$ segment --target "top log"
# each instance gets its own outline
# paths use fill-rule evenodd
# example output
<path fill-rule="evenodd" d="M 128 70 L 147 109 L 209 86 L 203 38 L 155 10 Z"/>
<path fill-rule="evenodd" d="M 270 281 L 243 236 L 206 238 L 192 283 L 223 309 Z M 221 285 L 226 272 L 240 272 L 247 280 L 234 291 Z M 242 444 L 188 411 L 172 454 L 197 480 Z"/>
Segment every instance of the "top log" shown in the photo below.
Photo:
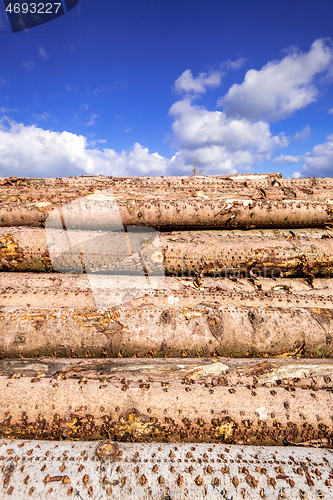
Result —
<path fill-rule="evenodd" d="M 110 229 L 110 214 L 116 211 L 124 226 L 147 226 L 162 230 L 197 228 L 228 228 L 233 229 L 322 227 L 333 225 L 333 178 L 314 178 L 284 179 L 278 172 L 270 174 L 223 176 L 145 177 L 117 177 L 87 176 L 63 178 L 0 178 L 0 226 L 24 226 L 43 227 L 49 215 L 54 209 L 61 210 L 64 220 L 64 206 L 70 213 L 71 223 L 82 227 L 82 217 L 86 229 Z M 93 209 L 94 217 L 84 216 L 90 214 Z"/>

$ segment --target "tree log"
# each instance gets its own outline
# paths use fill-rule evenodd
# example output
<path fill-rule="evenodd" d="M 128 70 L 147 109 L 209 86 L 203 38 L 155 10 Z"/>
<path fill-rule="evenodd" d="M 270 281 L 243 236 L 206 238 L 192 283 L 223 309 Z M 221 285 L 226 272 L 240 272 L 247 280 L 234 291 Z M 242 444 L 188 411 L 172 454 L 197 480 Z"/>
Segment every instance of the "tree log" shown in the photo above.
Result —
<path fill-rule="evenodd" d="M 128 177 L 87 176 L 54 178 L 0 178 L 0 187 L 1 201 L 9 201 L 8 196 L 19 197 L 21 201 L 39 201 L 45 195 L 49 201 L 72 200 L 79 196 L 83 196 L 94 193 L 96 191 L 112 190 L 115 196 L 122 196 L 130 198 L 152 195 L 165 198 L 175 195 L 186 198 L 193 192 L 201 191 L 214 197 L 242 197 L 258 199 L 268 198 L 277 199 L 330 199 L 333 187 L 333 178 L 314 178 L 284 179 L 280 173 L 271 173 L 267 174 L 245 174 L 221 176 L 184 176 Z"/>
<path fill-rule="evenodd" d="M 219 499 L 258 498 L 275 499 L 279 497 L 291 500 L 329 498 L 333 497 L 332 476 L 332 455 L 329 450 L 297 447 L 261 447 L 216 444 L 124 443 L 111 441 L 97 442 L 58 442 L 10 440 L 3 440 L 0 444 L 0 464 L 1 494 L 19 499 L 27 498 L 56 500 L 73 496 L 86 500 L 93 498 L 122 500 L 126 499 L 139 500 L 145 498 L 164 498 Z"/>
<path fill-rule="evenodd" d="M 230 274 L 240 277 L 258 276 L 271 277 L 292 276 L 296 277 L 333 276 L 333 258 L 332 229 L 301 229 L 290 231 L 281 229 L 269 230 L 236 230 L 188 231 L 165 233 L 139 231 L 119 232 L 108 232 L 31 228 L 0 228 L 0 271 L 10 271 L 98 273 L 105 272 L 148 275 L 196 276 L 201 270 L 205 275 L 216 276 L 226 276 Z"/>
<path fill-rule="evenodd" d="M 112 213 L 116 210 L 124 226 L 148 226 L 164 230 L 194 228 L 275 228 L 323 227 L 333 224 L 333 182 L 331 178 L 323 179 L 283 179 L 277 174 L 264 174 L 256 176 L 211 176 L 136 178 L 113 178 L 93 177 L 53 179 L 0 179 L 0 226 L 43 226 L 55 209 L 62 211 L 65 224 L 70 218 L 70 223 L 77 228 L 92 229 L 110 229 Z"/>
<path fill-rule="evenodd" d="M 154 442 L 172 441 L 270 445 L 298 444 L 331 447 L 333 434 L 332 412 L 333 402 L 333 362 L 301 360 L 291 362 L 284 360 L 233 360 L 221 358 L 213 362 L 206 360 L 115 360 L 73 361 L 41 359 L 37 362 L 32 360 L 4 360 L 0 362 L 0 437 L 5 438 L 38 439 L 76 439 L 85 440 L 108 439 L 119 441 Z"/>
<path fill-rule="evenodd" d="M 64 444 L 63 463 L 54 466 L 57 453 L 49 442 L 27 451 L 25 442 L 0 442 L 2 493 L 22 498 L 55 494 L 57 498 L 73 494 L 82 498 L 124 497 L 126 484 L 131 498 L 138 498 L 144 489 L 165 485 L 170 498 L 170 485 L 194 498 L 243 497 L 249 493 L 262 497 L 274 496 L 282 482 L 290 489 L 279 493 L 289 498 L 303 498 L 309 493 L 332 496 L 332 472 L 324 448 L 333 448 L 333 289 L 330 278 L 333 273 L 333 216 L 333 179 L 284 179 L 278 174 L 255 175 L 134 178 L 0 179 L 0 272 L 0 316 L 0 356 L 9 358 L 0 360 L 0 439 L 109 440 L 102 443 L 77 443 L 84 466 L 79 467 L 72 448 Z M 156 445 L 151 458 L 161 457 L 157 464 L 135 466 L 130 462 L 138 451 L 148 456 L 148 446 L 166 441 L 183 442 L 179 445 Z M 44 450 L 43 468 L 30 463 L 31 453 Z M 320 457 L 310 450 L 292 449 L 293 445 L 320 447 Z M 279 456 L 261 445 L 290 445 L 288 450 L 275 448 Z M 259 445 L 251 453 L 236 446 Z M 284 465 L 264 464 L 278 459 Z M 199 495 L 190 488 L 201 488 Z M 171 463 L 165 464 L 166 452 Z"/>
<path fill-rule="evenodd" d="M 238 357 L 243 356 L 283 356 L 288 357 L 299 356 L 332 357 L 333 310 L 329 309 L 256 307 L 201 305 L 190 308 L 160 308 L 150 305 L 134 307 L 118 307 L 110 309 L 92 308 L 44 308 L 30 310 L 3 308 L 0 312 L 0 356 L 37 356 L 45 355 L 79 357 L 119 356 L 130 357 L 208 356 L 221 355 Z"/>
<path fill-rule="evenodd" d="M 0 273 L 0 306 L 8 308 L 46 308 L 81 307 L 88 308 L 121 305 L 131 306 L 148 305 L 165 308 L 176 306 L 186 308 L 196 307 L 203 303 L 230 306 L 276 307 L 285 308 L 306 307 L 316 309 L 333 309 L 333 283 L 331 279 L 316 278 L 312 280 L 297 278 L 281 278 L 235 279 L 203 277 L 199 285 L 190 278 L 182 278 L 166 277 L 158 282 L 158 286 L 148 288 L 143 280 L 133 280 L 132 276 L 114 276 L 94 275 L 92 283 L 88 274 L 52 273 Z M 118 303 L 110 297 L 111 292 L 120 296 Z"/>
<path fill-rule="evenodd" d="M 135 285 L 132 277 L 118 277 L 109 284 L 107 276 L 99 276 L 92 290 L 86 275 L 32 275 L 22 274 L 21 285 L 18 274 L 5 274 L 0 275 L 1 294 L 0 299 L 0 355 L 5 356 L 58 356 L 99 357 L 103 356 L 144 357 L 183 357 L 224 355 L 237 357 L 274 355 L 287 357 L 302 356 L 333 357 L 333 289 L 330 285 L 330 280 L 314 280 L 312 285 L 303 280 L 273 280 L 263 279 L 254 281 L 242 280 L 235 282 L 225 279 L 204 278 L 199 288 L 195 288 L 193 280 L 165 278 L 158 288 L 147 290 Z M 116 305 L 110 304 L 111 299 L 118 301 Z"/>

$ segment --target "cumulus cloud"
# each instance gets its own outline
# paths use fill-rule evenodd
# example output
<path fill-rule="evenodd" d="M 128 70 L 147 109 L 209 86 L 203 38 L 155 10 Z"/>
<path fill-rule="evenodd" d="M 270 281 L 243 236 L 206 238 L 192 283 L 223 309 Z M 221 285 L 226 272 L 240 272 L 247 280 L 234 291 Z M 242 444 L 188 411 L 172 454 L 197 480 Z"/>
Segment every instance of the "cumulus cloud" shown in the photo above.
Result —
<path fill-rule="evenodd" d="M 96 152 L 96 156 L 103 160 L 99 168 L 99 173 L 106 175 L 127 175 L 131 176 L 140 175 L 172 175 L 177 168 L 177 162 L 181 168 L 181 166 L 176 155 L 170 160 L 161 156 L 157 152 L 153 153 L 149 153 L 149 150 L 138 143 L 135 143 L 131 151 L 127 152 L 123 151 L 118 155 L 113 149 L 104 149 L 102 153 Z M 113 173 L 109 173 L 112 168 Z"/>
<path fill-rule="evenodd" d="M 92 126 L 96 124 L 96 119 L 100 116 L 96 114 L 92 114 L 90 120 L 85 124 L 88 126 Z"/>
<path fill-rule="evenodd" d="M 227 61 L 226 66 L 227 69 L 236 70 L 238 70 L 245 64 L 246 60 L 245 58 L 239 58 L 235 60 L 231 60 Z"/>
<path fill-rule="evenodd" d="M 39 56 L 45 61 L 49 59 L 49 56 L 46 51 L 44 47 L 40 47 L 39 50 Z"/>
<path fill-rule="evenodd" d="M 300 156 L 284 155 L 283 154 L 278 157 L 275 157 L 272 161 L 273 164 L 283 165 L 284 164 L 290 164 L 299 162 L 300 158 Z"/>
<path fill-rule="evenodd" d="M 220 86 L 222 76 L 221 72 L 215 71 L 211 71 L 208 73 L 200 73 L 198 77 L 193 77 L 191 70 L 187 68 L 182 74 L 175 82 L 174 85 L 175 90 L 180 93 L 182 92 L 189 93 L 201 94 L 205 93 L 207 88 L 212 88 Z"/>
<path fill-rule="evenodd" d="M 47 112 L 44 112 L 40 114 L 33 114 L 32 116 L 38 120 L 40 120 L 44 121 L 49 119 L 51 115 Z"/>
<path fill-rule="evenodd" d="M 220 72 L 202 73 L 195 77 L 189 68 L 173 84 L 176 91 L 185 93 L 185 97 L 171 106 L 169 114 L 173 119 L 173 146 L 178 149 L 178 156 L 185 172 L 190 173 L 198 153 L 201 168 L 207 173 L 231 174 L 240 170 L 251 170 L 252 166 L 271 159 L 271 155 L 276 148 L 286 147 L 290 141 L 309 138 L 312 129 L 308 126 L 288 138 L 283 132 L 277 135 L 271 134 L 270 123 L 283 119 L 316 100 L 319 93 L 319 79 L 324 75 L 328 75 L 333 67 L 333 50 L 329 41 L 318 39 L 312 45 L 308 52 L 304 53 L 292 48 L 282 60 L 269 62 L 259 71 L 252 69 L 247 71 L 243 84 L 232 86 L 224 97 L 217 101 L 223 107 L 222 111 L 210 110 L 194 102 L 211 87 L 216 87 L 220 85 L 222 73 L 222 64 Z M 301 156 L 281 155 L 274 158 L 273 163 L 282 165 L 300 162 Z M 244 63 L 244 59 L 224 63 L 223 69 L 239 69 Z"/>
<path fill-rule="evenodd" d="M 295 140 L 307 138 L 311 136 L 311 128 L 307 125 L 304 129 L 296 133 L 294 137 Z"/>
<path fill-rule="evenodd" d="M 210 111 L 203 107 L 193 103 L 190 97 L 185 97 L 184 99 L 173 104 L 168 113 L 175 119 L 172 126 L 174 136 L 182 162 L 187 169 L 192 166 L 197 155 L 200 157 L 200 168 L 205 167 L 205 173 L 235 174 L 237 168 L 248 168 L 255 163 L 269 158 L 272 151 L 275 147 L 284 147 L 289 143 L 284 135 L 272 136 L 268 123 L 260 121 L 253 123 L 243 118 L 237 119 L 228 117 L 222 111 Z"/>
<path fill-rule="evenodd" d="M 219 105 L 223 106 L 228 116 L 241 117 L 256 121 L 260 120 L 275 122 L 291 116 L 295 111 L 304 108 L 317 99 L 319 91 L 318 84 L 318 76 L 326 73 L 331 69 L 333 58 L 333 50 L 331 44 L 322 39 L 314 41 L 309 51 L 305 53 L 295 51 L 289 54 L 280 61 L 269 62 L 260 70 L 251 69 L 247 71 L 243 83 L 232 85 L 227 94 L 219 100 Z"/>
<path fill-rule="evenodd" d="M 157 153 L 151 153 L 137 142 L 129 152 L 123 151 L 118 154 L 112 149 L 89 149 L 86 137 L 67 132 L 54 132 L 34 126 L 26 126 L 2 118 L 0 122 L 0 176 L 21 176 L 42 177 L 93 174 L 99 174 L 119 176 L 150 175 L 165 175 L 167 171 L 171 173 L 176 169 L 179 162 L 177 155 L 170 160 L 162 157 Z"/>
<path fill-rule="evenodd" d="M 333 135 L 328 137 L 327 142 L 315 147 L 312 152 L 301 156 L 281 154 L 275 150 L 288 146 L 289 141 L 307 138 L 312 133 L 309 125 L 287 138 L 285 133 L 273 134 L 269 122 L 284 118 L 318 98 L 319 87 L 318 76 L 328 74 L 333 61 L 333 52 L 329 43 L 323 40 L 316 40 L 307 53 L 291 52 L 280 61 L 270 62 L 259 71 L 253 70 L 248 71 L 242 84 L 232 86 L 220 102 L 226 108 L 221 110 L 210 110 L 197 102 L 208 89 L 220 86 L 223 69 L 236 69 L 244 63 L 243 59 L 227 63 L 218 70 L 194 76 L 188 68 L 175 82 L 174 89 L 184 95 L 170 107 L 169 114 L 172 119 L 172 145 L 177 151 L 171 159 L 165 158 L 157 153 L 150 153 L 148 149 L 137 143 L 128 151 L 117 152 L 107 148 L 101 149 L 102 141 L 89 134 L 90 142 L 86 137 L 67 132 L 55 132 L 34 126 L 26 126 L 4 119 L 0 120 L 0 175 L 54 176 L 89 174 L 120 175 L 180 175 L 191 174 L 198 154 L 198 170 L 203 169 L 203 174 L 234 174 L 240 171 L 251 172 L 254 166 L 266 160 L 278 165 L 293 164 L 304 163 L 302 172 L 295 172 L 293 176 L 312 175 L 333 175 Z M 90 111 L 87 126 L 95 125 L 98 116 Z M 48 114 L 34 115 L 39 119 L 48 119 Z M 89 104 L 81 104 L 80 108 L 87 112 Z"/>
<path fill-rule="evenodd" d="M 301 173 L 302 176 L 325 177 L 333 177 L 333 134 L 327 137 L 327 141 L 321 144 L 316 145 L 311 152 L 306 154 L 304 160 L 303 169 Z"/>
<path fill-rule="evenodd" d="M 30 72 L 34 69 L 35 65 L 35 62 L 32 60 L 27 61 L 22 63 L 23 67 L 27 70 L 26 71 Z"/>

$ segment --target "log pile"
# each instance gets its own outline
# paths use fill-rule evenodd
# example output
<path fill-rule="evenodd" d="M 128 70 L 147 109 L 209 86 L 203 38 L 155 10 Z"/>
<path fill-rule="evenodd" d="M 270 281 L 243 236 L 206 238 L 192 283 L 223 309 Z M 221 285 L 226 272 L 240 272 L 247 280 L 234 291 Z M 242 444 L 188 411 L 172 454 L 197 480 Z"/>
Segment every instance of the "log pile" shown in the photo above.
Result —
<path fill-rule="evenodd" d="M 123 464 L 133 498 L 140 498 L 137 488 L 166 488 L 163 499 L 176 487 L 174 495 L 201 486 L 190 497 L 242 498 L 247 492 L 272 499 L 279 489 L 287 487 L 286 498 L 302 498 L 302 491 L 333 496 L 332 458 L 325 450 L 333 445 L 333 224 L 333 179 L 283 179 L 280 174 L 257 175 L 132 178 L 87 177 L 46 179 L 1 178 L 0 187 L 0 439 L 9 457 L 1 470 L 4 492 L 37 498 L 79 494 L 83 498 L 122 498 L 126 481 L 105 476 L 96 483 L 56 472 L 45 456 L 48 469 L 42 477 L 32 468 L 27 476 L 40 486 L 16 485 L 15 466 L 24 461 L 24 450 L 15 449 L 15 461 L 11 457 L 9 439 L 15 439 L 12 449 L 31 439 L 31 446 L 54 452 L 54 445 L 37 440 L 84 440 L 94 459 L 106 463 L 139 453 L 159 455 L 168 461 L 169 470 L 155 476 L 157 469 Z M 262 453 L 268 462 L 290 460 L 288 473 L 276 471 L 276 478 L 268 465 L 262 479 Z M 299 447 L 317 447 L 307 465 Z M 180 450 L 182 464 L 174 475 L 174 449 Z M 238 477 L 227 460 L 238 451 Z M 257 466 L 248 466 L 244 456 L 251 452 Z M 192 462 L 188 458 L 198 446 L 201 454 Z M 71 444 L 66 444 L 64 454 L 71 454 Z M 288 460 L 280 446 L 287 446 Z M 215 458 L 208 459 L 209 449 Z"/>

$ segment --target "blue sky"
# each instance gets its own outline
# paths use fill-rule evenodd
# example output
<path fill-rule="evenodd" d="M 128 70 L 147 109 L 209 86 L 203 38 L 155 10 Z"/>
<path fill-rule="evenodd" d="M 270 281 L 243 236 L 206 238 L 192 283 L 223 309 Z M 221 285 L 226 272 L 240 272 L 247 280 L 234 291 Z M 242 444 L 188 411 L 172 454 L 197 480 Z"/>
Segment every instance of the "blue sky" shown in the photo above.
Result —
<path fill-rule="evenodd" d="M 195 158 L 203 174 L 225 174 L 279 171 L 285 176 L 333 176 L 333 2 L 329 0 L 268 0 L 143 0 L 80 0 L 78 6 L 63 16 L 39 27 L 12 34 L 3 1 L 0 5 L 0 176 L 59 176 L 85 174 L 125 175 L 191 175 Z"/>

